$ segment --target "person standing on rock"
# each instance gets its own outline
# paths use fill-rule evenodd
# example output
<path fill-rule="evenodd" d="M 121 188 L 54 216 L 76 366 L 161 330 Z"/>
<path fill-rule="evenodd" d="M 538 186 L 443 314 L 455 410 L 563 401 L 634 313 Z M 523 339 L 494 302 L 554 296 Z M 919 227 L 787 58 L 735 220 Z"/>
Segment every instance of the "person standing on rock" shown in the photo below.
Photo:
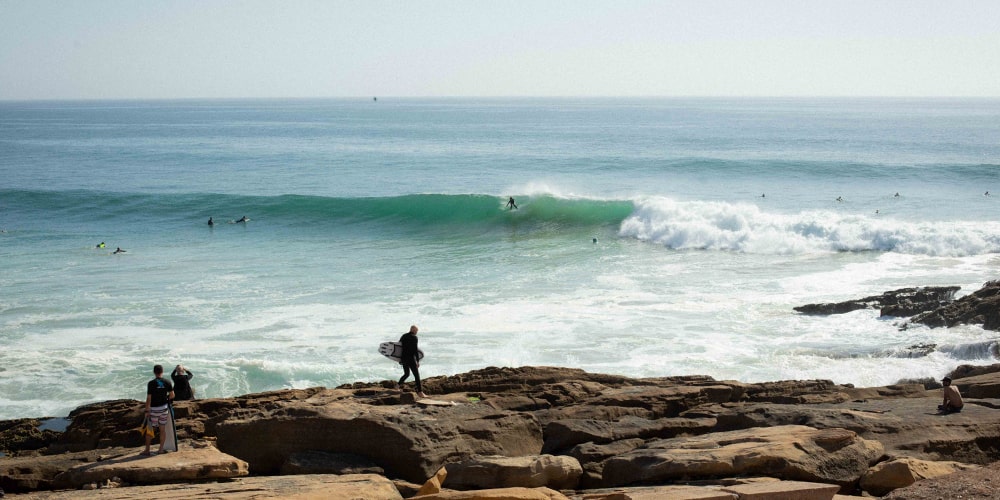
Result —
<path fill-rule="evenodd" d="M 173 399 L 174 395 L 172 384 L 162 378 L 163 372 L 163 366 L 158 364 L 153 367 L 155 378 L 147 383 L 147 395 L 145 405 L 145 414 L 151 427 L 158 427 L 160 447 L 157 453 L 163 453 L 166 438 L 165 427 L 170 423 L 169 402 Z M 147 434 L 145 440 L 145 450 L 139 454 L 146 457 L 151 455 L 150 448 L 152 436 Z"/>
<path fill-rule="evenodd" d="M 964 405 L 963 400 L 957 388 L 953 385 L 950 377 L 943 377 L 942 382 L 944 391 L 943 404 L 937 408 L 943 413 L 956 413 L 961 411 Z"/>
<path fill-rule="evenodd" d="M 409 332 L 400 337 L 399 343 L 402 347 L 401 361 L 400 362 L 404 369 L 404 374 L 399 380 L 400 387 L 412 372 L 414 376 L 417 395 L 422 398 L 427 397 L 422 391 L 421 381 L 419 373 L 418 340 L 417 335 L 419 328 L 415 325 L 411 325 Z"/>
<path fill-rule="evenodd" d="M 173 383 L 175 395 L 174 400 L 189 400 L 194 398 L 194 391 L 189 382 L 193 377 L 193 373 L 182 365 L 178 364 L 172 372 L 171 375 L 171 379 Z"/>

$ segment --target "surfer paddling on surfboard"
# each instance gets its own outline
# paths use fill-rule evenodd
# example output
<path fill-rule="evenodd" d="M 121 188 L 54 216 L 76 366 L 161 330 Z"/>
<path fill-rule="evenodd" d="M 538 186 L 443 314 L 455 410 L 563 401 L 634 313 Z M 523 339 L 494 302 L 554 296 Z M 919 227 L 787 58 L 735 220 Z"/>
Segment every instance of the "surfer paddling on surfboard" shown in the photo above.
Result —
<path fill-rule="evenodd" d="M 422 392 L 422 388 L 419 374 L 418 341 L 417 335 L 419 328 L 415 325 L 411 325 L 409 332 L 401 336 L 399 342 L 402 346 L 402 351 L 400 364 L 404 367 L 404 375 L 399 379 L 398 384 L 401 386 L 410 375 L 411 370 L 414 376 L 416 393 L 419 398 L 426 398 L 426 395 Z"/>
<path fill-rule="evenodd" d="M 145 414 L 150 426 L 158 428 L 160 445 L 157 453 L 163 453 L 167 435 L 165 427 L 171 422 L 169 403 L 174 396 L 172 384 L 162 378 L 164 368 L 158 364 L 153 367 L 155 378 L 147 383 L 147 396 L 145 404 Z M 145 450 L 139 454 L 145 456 L 151 456 L 150 447 L 152 439 L 152 434 L 147 434 L 145 438 Z"/>

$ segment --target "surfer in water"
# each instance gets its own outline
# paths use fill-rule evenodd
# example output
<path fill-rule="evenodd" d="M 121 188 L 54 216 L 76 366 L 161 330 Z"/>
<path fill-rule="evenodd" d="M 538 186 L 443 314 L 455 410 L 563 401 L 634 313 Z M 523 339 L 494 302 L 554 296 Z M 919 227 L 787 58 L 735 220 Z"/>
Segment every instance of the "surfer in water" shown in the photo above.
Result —
<path fill-rule="evenodd" d="M 126 251 L 122 249 L 119 247 L 117 247 L 113 254 L 125 253 Z"/>
<path fill-rule="evenodd" d="M 249 220 L 244 214 L 244 216 L 240 218 L 241 219 L 234 221 L 237 223 L 245 223 L 249 221 Z"/>
<path fill-rule="evenodd" d="M 105 242 L 102 241 L 102 242 L 97 245 L 96 244 L 96 248 L 105 248 Z"/>
<path fill-rule="evenodd" d="M 508 210 L 517 209 L 519 209 L 518 208 L 513 197 L 511 196 L 505 206 Z"/>
<path fill-rule="evenodd" d="M 210 217 L 207 222 L 207 225 L 210 226 L 214 226 L 214 222 L 212 217 L 210 215 Z"/>
<path fill-rule="evenodd" d="M 415 381 L 415 386 L 418 398 L 426 398 L 426 396 L 422 391 L 421 381 L 419 373 L 418 344 L 417 334 L 419 330 L 416 325 L 411 325 L 409 332 L 401 336 L 399 342 L 402 346 L 402 351 L 400 364 L 404 367 L 404 375 L 399 379 L 398 383 L 401 387 L 412 371 Z"/>

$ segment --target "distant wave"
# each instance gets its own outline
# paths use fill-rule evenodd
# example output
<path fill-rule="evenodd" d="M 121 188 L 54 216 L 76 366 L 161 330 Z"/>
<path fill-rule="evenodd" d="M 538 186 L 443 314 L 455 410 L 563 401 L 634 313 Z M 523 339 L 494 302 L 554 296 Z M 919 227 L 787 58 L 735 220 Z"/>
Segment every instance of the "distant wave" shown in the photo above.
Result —
<path fill-rule="evenodd" d="M 0 190 L 5 212 L 30 221 L 39 218 L 84 223 L 147 223 L 152 219 L 162 223 L 189 224 L 213 216 L 219 223 L 245 215 L 256 221 L 269 221 L 280 225 L 340 228 L 357 224 L 410 231 L 446 229 L 460 235 L 464 231 L 474 234 L 506 227 L 552 231 L 603 228 L 617 229 L 619 236 L 656 244 L 675 250 L 727 251 L 760 254 L 804 254 L 830 252 L 885 252 L 937 256 L 962 256 L 1000 253 L 1000 225 L 996 222 L 947 221 L 917 222 L 828 211 L 812 211 L 790 214 L 767 212 L 752 204 L 711 201 L 680 201 L 663 197 L 612 200 L 542 194 L 517 197 L 519 210 L 505 210 L 506 197 L 481 194 L 416 194 L 399 196 L 346 198 L 296 195 L 252 196 L 209 194 L 129 194 L 81 191 L 40 191 Z"/>
<path fill-rule="evenodd" d="M 635 202 L 636 210 L 621 223 L 620 235 L 663 245 L 669 248 L 681 250 L 696 249 L 757 253 L 788 254 L 878 251 L 937 256 L 966 256 L 1000 252 L 1000 227 L 995 223 L 952 222 L 914 223 L 891 219 L 842 214 L 825 211 L 805 212 L 791 215 L 765 212 L 755 205 L 697 201 L 683 202 L 665 198 L 649 198 Z"/>
<path fill-rule="evenodd" d="M 296 195 L 268 196 L 247 196 L 212 194 L 129 194 L 82 191 L 38 191 L 0 190 L 0 197 L 6 206 L 33 217 L 52 217 L 79 222 L 107 219 L 132 219 L 168 221 L 180 221 L 192 218 L 199 220 L 213 215 L 218 222 L 246 215 L 253 220 L 269 220 L 291 225 L 361 224 L 366 223 L 387 224 L 416 229 L 439 226 L 481 228 L 512 225 L 529 226 L 533 224 L 556 228 L 603 226 L 616 226 L 633 212 L 633 202 L 625 200 L 604 200 L 563 197 L 545 194 L 517 198 L 518 210 L 505 210 L 506 197 L 477 194 L 416 194 L 399 196 L 346 198 Z"/>

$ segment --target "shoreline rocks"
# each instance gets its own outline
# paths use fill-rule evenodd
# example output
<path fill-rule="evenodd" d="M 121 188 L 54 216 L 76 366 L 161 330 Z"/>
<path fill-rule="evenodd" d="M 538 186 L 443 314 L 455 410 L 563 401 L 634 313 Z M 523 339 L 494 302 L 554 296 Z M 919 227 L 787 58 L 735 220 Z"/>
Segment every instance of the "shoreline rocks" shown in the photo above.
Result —
<path fill-rule="evenodd" d="M 135 426 L 141 419 L 141 401 L 117 400 L 83 406 L 73 411 L 71 424 L 43 447 L 5 448 L 11 456 L 0 458 L 0 487 L 11 493 L 116 483 L 137 485 L 145 481 L 203 483 L 214 479 L 204 471 L 224 469 L 227 481 L 292 473 L 286 477 L 323 476 L 339 471 L 343 477 L 384 477 L 402 498 L 410 497 L 443 467 L 454 471 L 435 495 L 457 499 L 462 490 L 508 496 L 510 488 L 527 489 L 524 495 L 553 495 L 537 488 L 547 488 L 566 498 L 626 498 L 600 495 L 597 491 L 644 491 L 649 488 L 696 487 L 735 498 L 716 489 L 732 481 L 761 476 L 835 487 L 842 494 L 860 494 L 866 485 L 884 492 L 886 482 L 869 479 L 889 461 L 954 462 L 953 469 L 984 466 L 1000 460 L 1000 364 L 989 367 L 957 367 L 951 376 L 967 400 L 962 413 L 939 416 L 940 386 L 907 383 L 875 388 L 857 388 L 824 380 L 784 381 L 753 384 L 694 376 L 635 379 L 554 367 L 488 368 L 424 381 L 434 400 L 418 400 L 387 382 L 351 384 L 343 387 L 277 391 L 237 397 L 176 402 L 175 411 L 182 452 L 135 460 L 142 443 Z M 159 463 L 185 459 L 196 472 L 166 469 L 155 475 Z M 24 436 L 26 421 L 0 422 L 0 428 Z M 22 443 L 0 431 L 0 443 Z"/>

